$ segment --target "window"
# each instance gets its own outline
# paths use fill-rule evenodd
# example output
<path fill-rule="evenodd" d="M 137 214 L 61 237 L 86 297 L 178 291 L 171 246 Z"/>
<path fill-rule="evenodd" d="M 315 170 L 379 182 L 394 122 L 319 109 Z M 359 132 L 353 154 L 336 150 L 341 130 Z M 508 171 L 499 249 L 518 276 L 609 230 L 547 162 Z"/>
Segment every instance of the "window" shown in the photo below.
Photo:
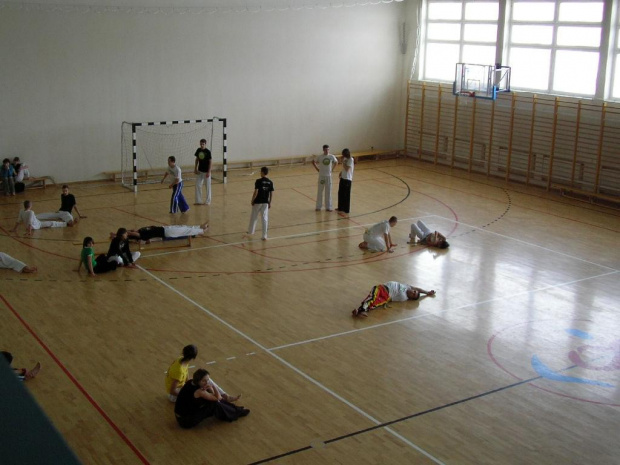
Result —
<path fill-rule="evenodd" d="M 604 98 L 608 96 L 620 100 L 620 18 L 612 25 L 610 16 L 620 17 L 620 0 L 507 0 L 500 2 L 496 0 L 423 0 L 419 79 L 453 82 L 456 63 L 489 64 L 499 62 L 512 67 L 511 84 L 512 89 L 546 93 Z M 611 63 L 600 62 L 607 59 L 609 48 Z M 604 82 L 604 74 L 609 82 Z"/>
<path fill-rule="evenodd" d="M 561 0 L 553 2 L 536 2 L 521 0 L 513 0 L 511 12 L 506 28 L 508 35 L 506 54 L 508 66 L 512 66 L 511 87 L 517 89 L 586 96 L 594 96 L 596 92 L 599 65 L 604 2 L 600 1 L 584 1 Z"/>
<path fill-rule="evenodd" d="M 422 69 L 421 73 L 422 79 L 452 82 L 455 76 L 455 63 L 464 62 L 480 64 L 492 64 L 496 63 L 496 57 L 499 10 L 499 4 L 497 0 L 478 1 L 460 1 L 428 0 L 426 6 Z"/>

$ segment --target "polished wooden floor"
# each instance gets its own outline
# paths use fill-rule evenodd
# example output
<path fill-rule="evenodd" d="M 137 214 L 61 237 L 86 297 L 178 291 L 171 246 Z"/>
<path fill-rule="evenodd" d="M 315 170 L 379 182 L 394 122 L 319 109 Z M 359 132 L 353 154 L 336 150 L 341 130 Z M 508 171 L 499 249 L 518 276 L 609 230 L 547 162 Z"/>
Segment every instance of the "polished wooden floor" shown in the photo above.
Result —
<path fill-rule="evenodd" d="M 0 333 L 3 349 L 13 351 L 18 367 L 42 361 L 42 372 L 26 385 L 84 464 L 243 464 L 267 462 L 285 464 L 617 464 L 620 460 L 620 287 L 620 212 L 537 190 L 404 159 L 357 164 L 351 215 L 313 211 L 317 176 L 312 166 L 271 169 L 275 189 L 268 241 L 245 237 L 255 174 L 234 171 L 227 186 L 214 183 L 212 206 L 193 206 L 187 215 L 168 215 L 169 191 L 158 185 L 144 186 L 137 195 L 111 184 L 76 184 L 71 187 L 86 218 L 73 228 L 37 231 L 32 239 L 8 234 L 24 196 L 1 199 L 2 250 L 40 269 L 36 275 L 21 275 L 2 269 Z M 209 420 L 192 430 L 179 429 L 164 391 L 163 373 L 184 345 L 199 345 L 196 367 L 205 367 L 227 392 L 243 394 L 243 404 L 253 412 L 232 425 Z M 139 269 L 124 269 L 94 278 L 75 272 L 83 236 L 94 236 L 97 251 L 106 252 L 109 231 L 155 224 L 199 224 L 208 220 L 212 227 L 207 237 L 194 240 L 191 249 L 174 240 L 144 247 Z M 373 285 L 393 279 L 437 291 L 437 296 L 374 311 L 365 319 L 352 319 L 351 313 Z M 398 246 L 392 255 L 358 250 L 363 228 L 393 215 L 400 219 L 392 234 Z M 439 251 L 406 244 L 410 224 L 418 218 L 449 236 L 450 250 Z M 36 212 L 53 211 L 59 204 L 60 187 L 28 192 Z M 193 184 L 184 189 L 189 202 L 194 203 Z"/>

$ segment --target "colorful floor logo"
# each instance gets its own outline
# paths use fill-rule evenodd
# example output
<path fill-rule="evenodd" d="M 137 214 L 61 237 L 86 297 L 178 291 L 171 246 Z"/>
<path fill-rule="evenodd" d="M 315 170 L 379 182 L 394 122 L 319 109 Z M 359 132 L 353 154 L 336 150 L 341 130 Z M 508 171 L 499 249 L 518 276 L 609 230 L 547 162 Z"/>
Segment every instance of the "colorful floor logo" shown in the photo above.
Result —
<path fill-rule="evenodd" d="M 500 368 L 518 380 L 532 380 L 529 384 L 539 389 L 572 399 L 608 405 L 620 406 L 620 336 L 618 328 L 598 327 L 588 320 L 539 320 L 520 323 L 501 330 L 489 339 L 487 346 L 489 355 Z"/>

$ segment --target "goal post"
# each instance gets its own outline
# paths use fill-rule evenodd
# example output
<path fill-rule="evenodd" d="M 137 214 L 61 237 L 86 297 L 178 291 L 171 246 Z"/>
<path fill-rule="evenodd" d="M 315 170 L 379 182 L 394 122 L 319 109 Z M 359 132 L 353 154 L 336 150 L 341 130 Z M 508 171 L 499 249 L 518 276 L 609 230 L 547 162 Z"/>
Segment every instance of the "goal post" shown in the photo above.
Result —
<path fill-rule="evenodd" d="M 121 131 L 121 184 L 137 193 L 138 184 L 158 183 L 167 167 L 168 156 L 175 156 L 177 166 L 181 167 L 184 180 L 190 180 L 195 178 L 193 167 L 195 162 L 194 154 L 201 139 L 206 139 L 208 147 L 212 155 L 212 179 L 216 182 L 227 183 L 227 118 L 214 117 L 207 119 L 133 123 L 123 121 Z"/>

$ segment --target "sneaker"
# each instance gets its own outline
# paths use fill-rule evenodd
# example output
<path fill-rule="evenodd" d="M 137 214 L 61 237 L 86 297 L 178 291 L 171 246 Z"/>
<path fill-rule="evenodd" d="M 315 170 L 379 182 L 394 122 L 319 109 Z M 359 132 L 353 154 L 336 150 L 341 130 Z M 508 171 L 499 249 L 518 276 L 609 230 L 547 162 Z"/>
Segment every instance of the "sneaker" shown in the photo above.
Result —
<path fill-rule="evenodd" d="M 250 412 L 250 410 L 248 409 L 242 409 L 240 413 L 239 411 L 239 417 L 243 417 L 247 416 Z"/>

